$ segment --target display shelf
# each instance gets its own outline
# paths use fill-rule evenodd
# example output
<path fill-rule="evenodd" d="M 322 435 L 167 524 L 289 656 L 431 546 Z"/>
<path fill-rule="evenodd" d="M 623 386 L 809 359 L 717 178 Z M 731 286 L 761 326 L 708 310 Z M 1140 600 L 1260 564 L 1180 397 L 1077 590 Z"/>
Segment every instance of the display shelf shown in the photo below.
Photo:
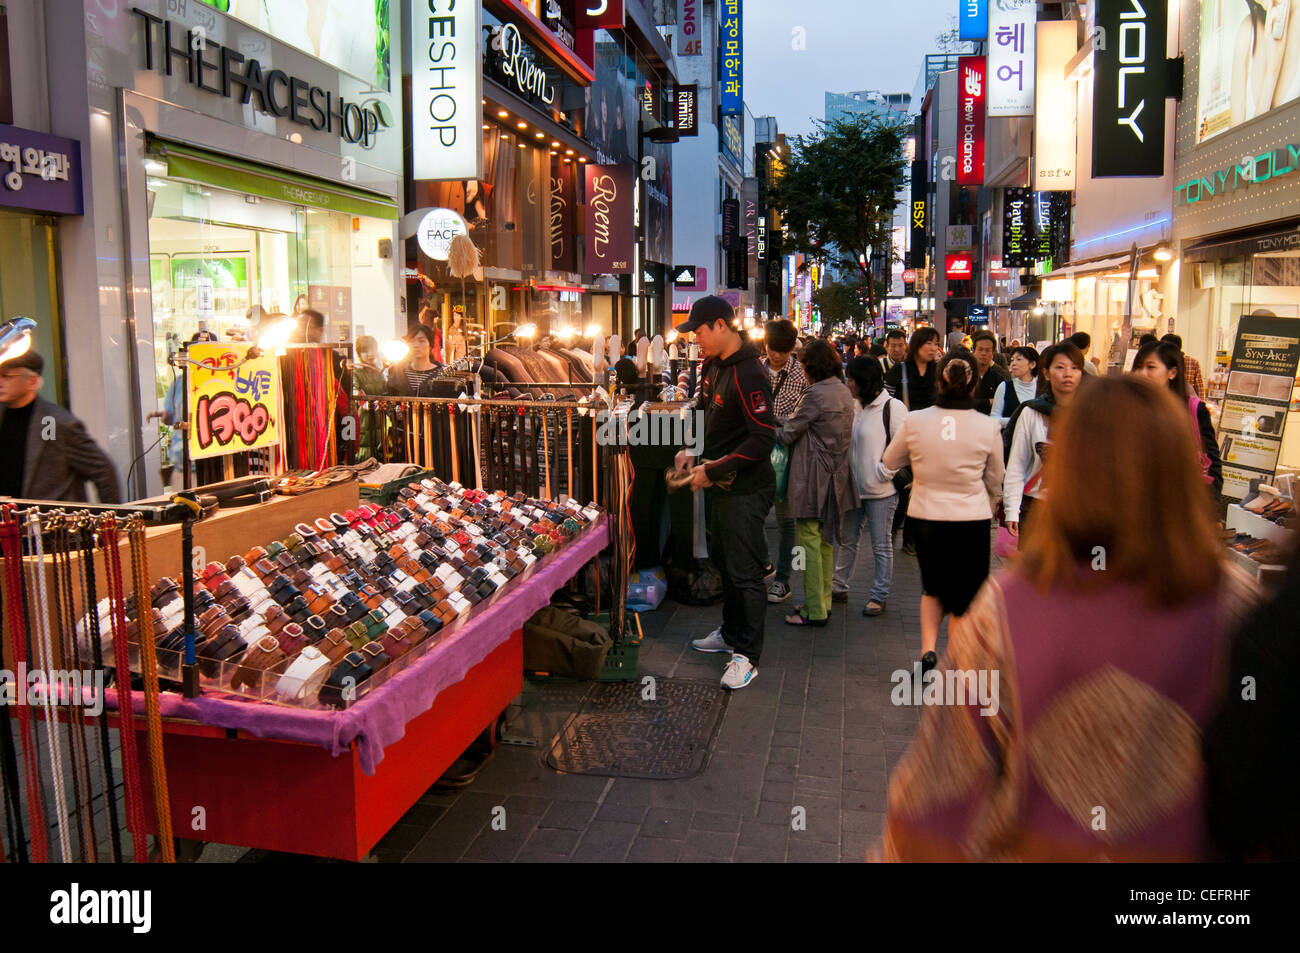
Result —
<path fill-rule="evenodd" d="M 1245 533 L 1258 539 L 1264 539 L 1289 550 L 1298 543 L 1295 532 L 1246 509 L 1237 503 L 1229 504 L 1225 526 L 1235 531 Z"/>

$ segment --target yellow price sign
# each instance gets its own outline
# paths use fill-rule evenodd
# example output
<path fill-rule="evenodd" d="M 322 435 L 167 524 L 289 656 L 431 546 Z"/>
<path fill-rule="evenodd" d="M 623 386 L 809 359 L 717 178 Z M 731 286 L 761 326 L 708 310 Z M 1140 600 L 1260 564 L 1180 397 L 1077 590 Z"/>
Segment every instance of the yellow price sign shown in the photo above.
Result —
<path fill-rule="evenodd" d="M 243 343 L 195 343 L 188 348 L 189 359 L 197 363 L 189 366 L 187 399 L 191 460 L 235 453 L 279 444 L 279 396 L 280 382 L 278 362 L 272 352 L 244 362 L 251 345 Z"/>

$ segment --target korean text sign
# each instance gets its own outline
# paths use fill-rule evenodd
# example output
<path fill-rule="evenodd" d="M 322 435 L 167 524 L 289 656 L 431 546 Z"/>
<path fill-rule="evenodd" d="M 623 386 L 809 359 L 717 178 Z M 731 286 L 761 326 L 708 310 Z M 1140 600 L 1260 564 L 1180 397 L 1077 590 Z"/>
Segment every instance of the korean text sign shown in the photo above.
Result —
<path fill-rule="evenodd" d="M 1037 4 L 1034 0 L 991 0 L 988 17 L 988 83 L 987 116 L 994 117 L 1033 115 L 1035 101 L 1036 37 L 1035 28 Z"/>
<path fill-rule="evenodd" d="M 722 115 L 743 115 L 744 108 L 743 91 L 743 25 L 742 0 L 720 0 L 719 49 L 720 76 L 721 82 L 720 111 Z"/>
<path fill-rule="evenodd" d="M 187 400 L 191 459 L 200 459 L 275 445 L 279 442 L 279 374 L 277 360 L 272 352 L 242 364 L 250 345 L 226 343 L 195 343 L 188 348 L 189 358 L 200 365 L 189 367 Z"/>

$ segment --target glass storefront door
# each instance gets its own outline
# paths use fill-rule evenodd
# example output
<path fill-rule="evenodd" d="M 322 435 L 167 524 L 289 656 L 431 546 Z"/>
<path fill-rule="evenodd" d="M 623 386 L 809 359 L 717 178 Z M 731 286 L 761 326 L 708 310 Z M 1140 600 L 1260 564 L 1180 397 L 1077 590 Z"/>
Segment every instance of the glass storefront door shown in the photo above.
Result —
<path fill-rule="evenodd" d="M 172 177 L 149 175 L 149 243 L 153 315 L 156 400 L 161 400 L 173 378 L 168 356 L 203 331 L 223 341 L 255 341 L 263 326 L 310 308 L 325 316 L 325 342 L 348 342 L 365 333 L 391 337 L 394 276 L 392 256 L 380 257 L 386 241 L 391 249 L 391 222 L 298 205 Z"/>
<path fill-rule="evenodd" d="M 28 213 L 0 210 L 0 322 L 17 317 L 29 317 L 37 323 L 30 348 L 43 358 L 45 367 L 40 397 L 55 403 L 67 406 L 62 316 L 58 290 L 58 261 L 54 219 Z"/>

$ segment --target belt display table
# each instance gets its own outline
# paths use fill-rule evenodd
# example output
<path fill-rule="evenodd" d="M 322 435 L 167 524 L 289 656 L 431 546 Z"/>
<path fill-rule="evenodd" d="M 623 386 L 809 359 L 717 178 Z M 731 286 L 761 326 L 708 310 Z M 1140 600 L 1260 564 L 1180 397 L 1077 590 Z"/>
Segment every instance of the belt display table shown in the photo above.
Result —
<path fill-rule="evenodd" d="M 485 728 L 489 728 L 523 688 L 522 624 L 609 543 L 608 523 L 604 518 L 574 538 L 505 596 L 470 616 L 458 630 L 404 670 L 345 710 L 306 710 L 213 695 L 189 699 L 168 693 L 161 699 L 172 825 L 177 838 L 360 861 Z M 144 738 L 143 696 L 132 692 L 135 732 Z M 140 744 L 141 777 L 148 781 L 147 754 Z M 105 701 L 115 710 L 119 700 L 111 689 Z M 150 833 L 156 833 L 156 819 L 146 811 Z"/>

